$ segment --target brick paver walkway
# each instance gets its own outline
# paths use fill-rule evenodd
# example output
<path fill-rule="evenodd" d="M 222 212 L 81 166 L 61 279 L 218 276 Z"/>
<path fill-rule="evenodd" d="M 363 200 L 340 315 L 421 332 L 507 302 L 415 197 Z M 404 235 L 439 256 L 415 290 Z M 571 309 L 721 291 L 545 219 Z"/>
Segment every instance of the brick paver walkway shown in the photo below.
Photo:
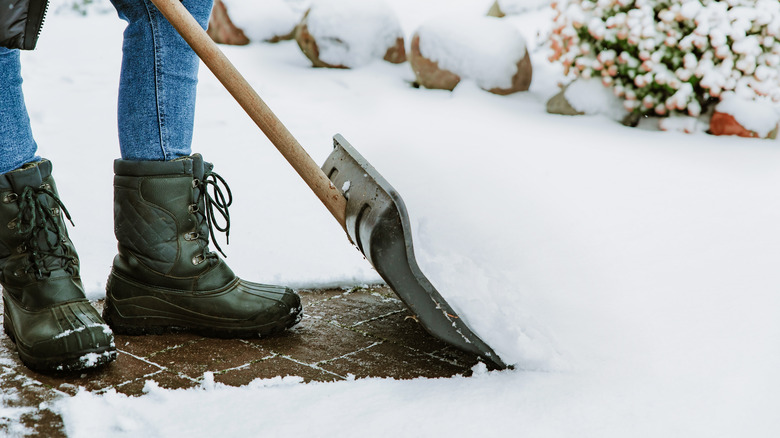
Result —
<path fill-rule="evenodd" d="M 153 380 L 165 388 L 187 388 L 199 385 L 205 372 L 213 372 L 215 381 L 234 386 L 244 385 L 257 378 L 296 375 L 307 381 L 327 381 L 344 380 L 350 375 L 357 377 L 388 377 L 402 379 L 421 377 L 446 377 L 467 373 L 477 362 L 477 357 L 459 351 L 428 335 L 391 290 L 384 286 L 350 290 L 300 291 L 304 306 L 305 317 L 299 325 L 283 334 L 263 339 L 212 339 L 186 333 L 175 333 L 157 336 L 116 336 L 116 343 L 121 354 L 115 362 L 102 369 L 85 373 L 46 375 L 33 372 L 22 365 L 12 343 L 4 333 L 0 334 L 0 391 L 4 406 L 18 408 L 22 419 L 21 424 L 0 417 L 0 435 L 16 435 L 25 428 L 37 435 L 51 437 L 64 436 L 62 420 L 47 404 L 56 397 L 74 395 L 80 387 L 98 393 L 112 389 L 130 395 L 140 395 L 146 380 Z M 96 305 L 101 311 L 102 302 Z"/>

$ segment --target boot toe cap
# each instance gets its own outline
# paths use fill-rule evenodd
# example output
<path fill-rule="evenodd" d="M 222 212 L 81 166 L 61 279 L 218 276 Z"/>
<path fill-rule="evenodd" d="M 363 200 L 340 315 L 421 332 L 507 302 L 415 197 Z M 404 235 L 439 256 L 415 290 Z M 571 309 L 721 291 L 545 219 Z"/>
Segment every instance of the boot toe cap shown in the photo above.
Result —
<path fill-rule="evenodd" d="M 29 355 L 48 365 L 43 368 L 51 368 L 59 371 L 92 368 L 109 362 L 116 357 L 115 342 L 110 328 L 104 324 L 97 324 L 67 330 L 49 339 L 37 342 L 29 349 Z"/>
<path fill-rule="evenodd" d="M 6 315 L 6 330 L 15 342 L 21 358 L 25 364 L 31 368 L 44 371 L 60 371 L 77 370 L 95 367 L 112 361 L 117 355 L 112 331 L 102 320 L 92 306 L 86 301 L 66 303 L 38 311 L 16 311 L 13 318 Z"/>
<path fill-rule="evenodd" d="M 300 320 L 300 315 L 302 308 L 300 297 L 291 289 L 286 287 L 266 285 L 241 280 L 239 287 L 254 298 L 255 305 L 253 307 L 257 310 L 252 320 L 258 324 L 280 324 L 282 328 L 291 326 Z"/>

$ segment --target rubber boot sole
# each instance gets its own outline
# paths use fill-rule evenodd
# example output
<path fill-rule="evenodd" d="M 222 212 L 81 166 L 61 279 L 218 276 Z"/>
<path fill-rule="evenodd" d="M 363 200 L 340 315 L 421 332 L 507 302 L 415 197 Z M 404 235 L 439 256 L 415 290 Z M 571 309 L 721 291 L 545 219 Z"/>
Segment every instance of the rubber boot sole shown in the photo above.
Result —
<path fill-rule="evenodd" d="M 134 336 L 143 335 L 159 335 L 167 333 L 184 331 L 198 334 L 206 337 L 223 338 L 253 338 L 270 336 L 292 327 L 301 321 L 303 315 L 301 306 L 290 309 L 289 313 L 284 317 L 267 323 L 242 327 L 224 327 L 215 322 L 197 322 L 197 318 L 187 318 L 172 313 L 166 314 L 158 309 L 142 308 L 136 305 L 125 304 L 121 307 L 115 305 L 112 299 L 108 296 L 102 316 L 115 333 Z M 149 316 L 132 316 L 123 314 L 122 307 L 126 308 L 133 307 L 133 314 L 148 312 Z"/>

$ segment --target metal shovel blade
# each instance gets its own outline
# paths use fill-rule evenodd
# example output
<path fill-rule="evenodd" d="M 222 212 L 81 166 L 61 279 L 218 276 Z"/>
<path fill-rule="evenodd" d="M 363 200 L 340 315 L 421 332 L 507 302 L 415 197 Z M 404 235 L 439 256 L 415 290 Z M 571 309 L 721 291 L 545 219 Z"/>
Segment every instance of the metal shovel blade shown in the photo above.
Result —
<path fill-rule="evenodd" d="M 430 334 L 462 350 L 478 355 L 489 364 L 501 370 L 508 367 L 492 349 L 473 332 L 448 304 L 422 272 L 415 259 L 410 223 L 405 205 L 400 195 L 342 136 L 337 134 L 334 138 L 334 149 L 321 168 L 337 188 L 341 188 L 347 200 L 346 215 L 346 230 L 348 235 L 380 275 L 417 317 L 419 321 Z"/>

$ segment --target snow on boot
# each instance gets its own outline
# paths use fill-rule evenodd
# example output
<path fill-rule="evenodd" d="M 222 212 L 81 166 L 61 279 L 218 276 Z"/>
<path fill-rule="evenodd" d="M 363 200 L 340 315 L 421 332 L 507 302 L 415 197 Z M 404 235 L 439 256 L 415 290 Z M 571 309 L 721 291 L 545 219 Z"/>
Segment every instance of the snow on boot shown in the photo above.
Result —
<path fill-rule="evenodd" d="M 119 333 L 134 334 L 158 333 L 181 329 L 194 331 L 207 336 L 224 337 L 250 337 L 263 336 L 288 328 L 300 321 L 302 308 L 299 297 L 289 288 L 252 283 L 238 278 L 220 257 L 209 249 L 209 241 L 214 239 L 214 229 L 228 233 L 230 224 L 228 210 L 232 197 L 226 183 L 199 154 L 170 161 L 142 161 L 116 160 L 114 165 L 115 215 L 115 234 L 118 241 L 118 251 L 107 285 L 107 298 L 104 316 L 109 325 Z M 216 219 L 217 212 L 225 223 L 221 226 Z M 219 245 L 214 241 L 215 248 L 221 252 Z"/>
<path fill-rule="evenodd" d="M 114 360 L 117 356 L 112 332 L 85 297 L 79 273 L 78 256 L 66 230 L 62 214 L 71 219 L 58 195 L 51 173 L 51 162 L 44 160 L 26 165 L 20 169 L 0 175 L 0 275 L 4 308 L 3 321 L 5 331 L 16 346 L 22 362 L 31 369 L 44 372 L 78 370 L 99 366 Z"/>

